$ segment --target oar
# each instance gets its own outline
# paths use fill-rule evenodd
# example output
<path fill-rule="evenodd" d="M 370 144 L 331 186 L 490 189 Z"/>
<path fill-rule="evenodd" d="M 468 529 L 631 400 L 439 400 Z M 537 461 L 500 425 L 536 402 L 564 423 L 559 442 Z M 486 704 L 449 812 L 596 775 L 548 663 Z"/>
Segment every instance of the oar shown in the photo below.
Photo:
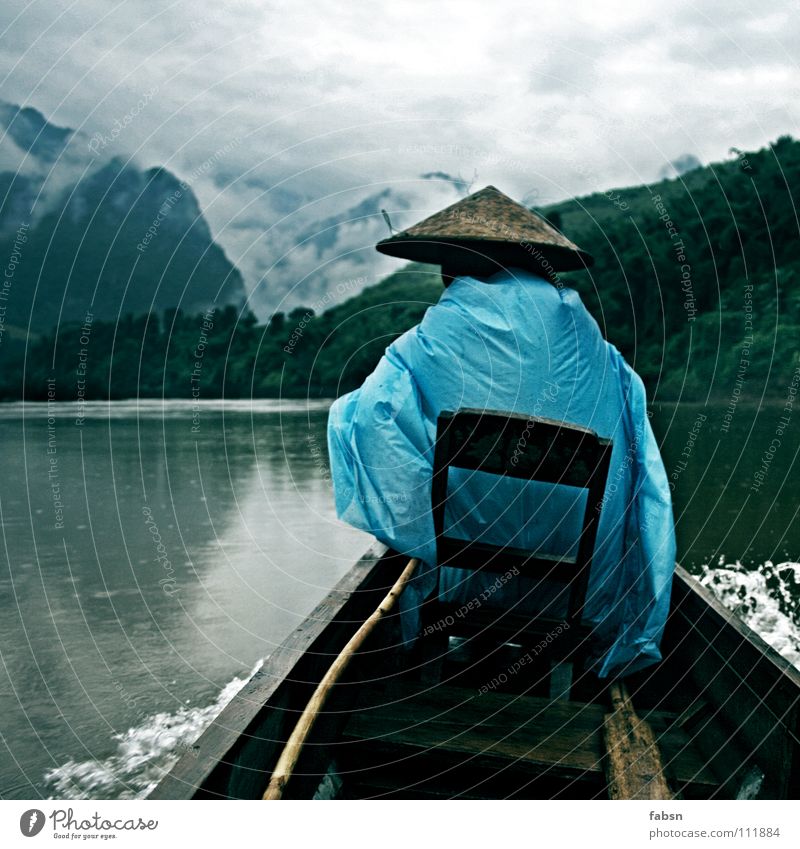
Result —
<path fill-rule="evenodd" d="M 320 682 L 298 721 L 282 752 L 263 797 L 264 800 L 277 800 L 281 798 L 298 760 L 303 746 L 333 686 L 344 672 L 353 656 L 359 649 L 381 619 L 390 612 L 410 581 L 419 563 L 418 559 L 413 558 L 409 562 L 389 592 L 378 607 L 359 628 L 334 661 Z"/>
<path fill-rule="evenodd" d="M 664 775 L 663 764 L 658 744 L 651 726 L 637 715 L 624 682 L 620 680 L 613 683 L 610 688 L 612 711 L 604 716 L 604 738 L 606 753 L 605 765 L 609 799 L 665 800 L 674 798 Z"/>

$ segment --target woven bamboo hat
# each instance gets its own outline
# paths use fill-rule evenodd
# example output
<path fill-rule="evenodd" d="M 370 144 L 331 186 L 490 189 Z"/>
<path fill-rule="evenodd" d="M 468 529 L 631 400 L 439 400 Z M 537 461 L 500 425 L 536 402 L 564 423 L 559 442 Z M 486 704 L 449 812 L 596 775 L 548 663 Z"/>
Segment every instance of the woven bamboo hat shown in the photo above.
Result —
<path fill-rule="evenodd" d="M 506 267 L 521 267 L 550 278 L 558 272 L 581 269 L 593 265 L 593 258 L 560 233 L 542 217 L 516 202 L 493 186 L 488 186 L 405 230 L 381 241 L 375 247 L 384 254 L 414 261 L 439 265 L 455 274 L 492 273 Z"/>

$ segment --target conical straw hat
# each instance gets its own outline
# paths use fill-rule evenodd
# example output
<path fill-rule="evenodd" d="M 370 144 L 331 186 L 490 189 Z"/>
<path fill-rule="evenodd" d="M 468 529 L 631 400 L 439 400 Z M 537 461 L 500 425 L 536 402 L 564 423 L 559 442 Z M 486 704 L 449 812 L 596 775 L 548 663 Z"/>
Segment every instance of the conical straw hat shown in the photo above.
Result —
<path fill-rule="evenodd" d="M 435 264 L 463 273 L 469 273 L 472 267 L 486 270 L 487 264 L 499 270 L 503 267 L 520 267 L 532 270 L 542 276 L 552 277 L 554 273 L 585 268 L 593 263 L 593 258 L 560 233 L 542 217 L 516 202 L 493 186 L 488 186 L 405 230 L 379 242 L 376 249 L 385 254 L 414 261 Z"/>

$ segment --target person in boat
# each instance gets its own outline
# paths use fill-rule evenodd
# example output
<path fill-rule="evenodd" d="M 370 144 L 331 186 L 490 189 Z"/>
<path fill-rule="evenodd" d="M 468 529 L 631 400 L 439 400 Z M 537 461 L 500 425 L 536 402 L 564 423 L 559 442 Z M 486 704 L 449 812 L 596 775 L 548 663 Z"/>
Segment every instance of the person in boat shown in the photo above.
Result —
<path fill-rule="evenodd" d="M 474 600 L 490 598 L 491 605 L 531 604 L 545 611 L 549 600 L 545 589 L 534 591 L 522 575 L 503 581 L 500 576 L 445 567 L 436 581 L 436 547 L 431 506 L 432 463 L 438 415 L 443 411 L 472 408 L 518 413 L 581 425 L 614 442 L 583 617 L 595 624 L 593 668 L 601 678 L 629 673 L 660 660 L 659 644 L 668 611 L 675 556 L 674 528 L 669 484 L 649 420 L 643 383 L 601 331 L 575 291 L 563 285 L 559 273 L 588 267 L 593 259 L 538 215 L 490 186 L 378 244 L 379 252 L 441 266 L 445 289 L 439 301 L 427 310 L 421 322 L 394 341 L 362 387 L 336 400 L 329 413 L 328 442 L 337 514 L 343 521 L 372 534 L 395 550 L 422 560 L 422 569 L 400 600 L 403 640 L 412 644 L 420 630 L 419 604 L 438 586 L 441 600 L 469 606 Z M 513 540 L 514 547 L 534 550 L 574 552 L 581 527 L 582 507 L 566 487 L 551 487 L 545 494 L 538 483 L 506 478 L 489 483 L 473 472 L 455 487 L 469 514 L 458 536 L 480 535 L 487 541 Z"/>

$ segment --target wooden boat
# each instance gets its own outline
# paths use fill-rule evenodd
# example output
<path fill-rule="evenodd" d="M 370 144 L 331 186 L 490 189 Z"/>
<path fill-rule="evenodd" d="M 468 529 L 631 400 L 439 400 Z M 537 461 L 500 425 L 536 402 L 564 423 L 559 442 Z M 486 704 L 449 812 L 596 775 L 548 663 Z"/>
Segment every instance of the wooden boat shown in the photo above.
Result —
<path fill-rule="evenodd" d="M 586 674 L 577 675 L 569 699 L 550 698 L 546 657 L 530 650 L 537 636 L 525 633 L 525 622 L 510 614 L 488 622 L 479 609 L 453 622 L 437 681 L 430 681 L 429 665 L 419 663 L 419 653 L 398 649 L 398 616 L 388 616 L 348 669 L 347 678 L 336 685 L 287 787 L 285 798 L 606 798 L 608 793 L 604 731 L 610 709 L 608 684 Z M 671 610 L 662 644 L 664 661 L 625 680 L 636 710 L 655 735 L 669 788 L 679 798 L 797 798 L 800 793 L 800 673 L 679 566 L 674 576 Z M 326 669 L 399 575 L 408 560 L 376 543 L 269 658 L 149 795 L 158 799 L 261 798 L 287 736 Z M 518 664 L 526 653 L 532 660 Z"/>

